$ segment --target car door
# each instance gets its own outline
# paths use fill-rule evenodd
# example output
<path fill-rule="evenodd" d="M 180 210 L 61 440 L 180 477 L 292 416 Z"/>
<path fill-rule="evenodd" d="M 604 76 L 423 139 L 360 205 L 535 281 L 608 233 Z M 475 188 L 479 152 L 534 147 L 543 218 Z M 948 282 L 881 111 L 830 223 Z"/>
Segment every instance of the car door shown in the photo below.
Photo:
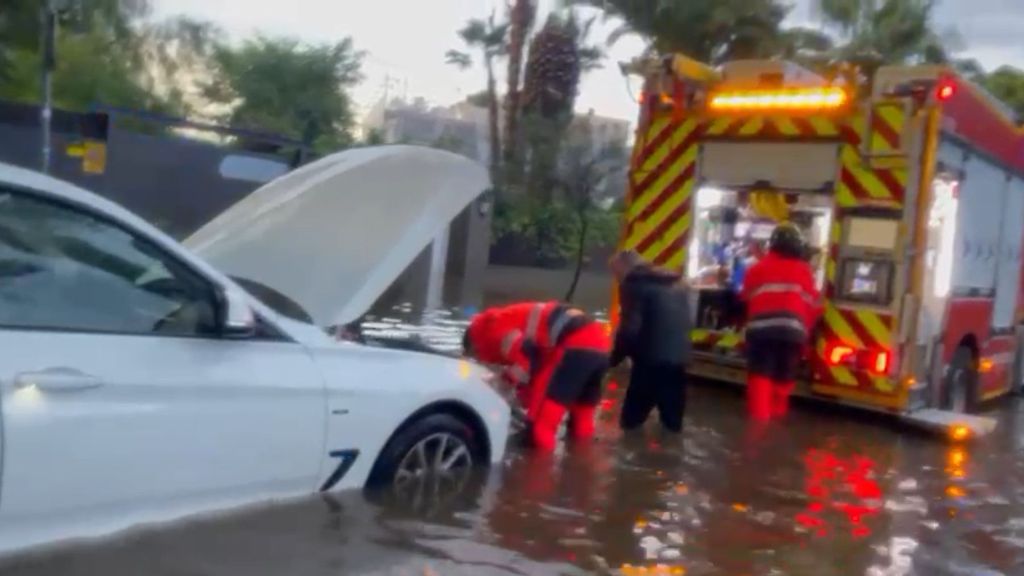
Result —
<path fill-rule="evenodd" d="M 305 349 L 263 322 L 253 338 L 229 339 L 218 335 L 219 289 L 192 266 L 140 232 L 85 207 L 0 185 L 0 406 L 3 428 L 2 476 L 0 480 L 0 549 L 119 529 L 129 525 L 267 498 L 315 491 L 320 468 L 326 415 L 323 380 Z"/>

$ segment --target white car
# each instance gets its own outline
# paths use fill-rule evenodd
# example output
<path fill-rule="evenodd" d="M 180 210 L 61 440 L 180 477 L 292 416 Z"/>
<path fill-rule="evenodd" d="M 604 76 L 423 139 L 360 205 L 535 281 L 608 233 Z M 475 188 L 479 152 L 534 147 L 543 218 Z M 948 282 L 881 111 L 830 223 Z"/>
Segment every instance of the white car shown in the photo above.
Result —
<path fill-rule="evenodd" d="M 121 207 L 67 183 L 0 163 L 0 553 L 74 538 L 100 536 L 141 524 L 259 502 L 381 483 L 396 485 L 501 461 L 507 445 L 510 405 L 487 384 L 489 372 L 464 360 L 336 342 L 322 328 L 358 317 L 446 223 L 488 185 L 484 169 L 455 155 L 416 148 L 400 147 L 340 154 L 302 168 L 261 189 L 187 241 L 188 250 Z M 309 216 L 359 194 L 338 189 L 355 175 L 369 189 L 401 190 L 409 216 L 388 213 L 395 222 L 375 225 L 364 211 L 325 222 Z M 316 323 L 303 323 L 281 315 L 240 287 L 228 274 L 281 293 L 303 308 Z M 444 186 L 458 193 L 410 192 L 406 183 L 374 184 L 374 178 L 389 178 L 398 166 L 416 170 L 422 187 Z M 368 240 L 354 257 L 343 257 L 354 230 Z M 383 192 L 367 202 L 395 203 Z M 332 237 L 324 228 L 346 228 Z M 238 243 L 255 232 L 247 248 Z M 337 281 L 347 271 L 352 282 Z"/>

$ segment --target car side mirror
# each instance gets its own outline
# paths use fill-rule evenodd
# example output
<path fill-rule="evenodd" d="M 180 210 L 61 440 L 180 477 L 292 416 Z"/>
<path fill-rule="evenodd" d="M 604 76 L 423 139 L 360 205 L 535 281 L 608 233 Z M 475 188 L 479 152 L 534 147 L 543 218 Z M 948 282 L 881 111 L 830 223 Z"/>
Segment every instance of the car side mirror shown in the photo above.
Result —
<path fill-rule="evenodd" d="M 256 331 L 256 319 L 255 314 L 246 297 L 236 289 L 228 289 L 222 293 L 222 311 L 220 331 L 222 336 L 232 338 L 247 338 L 253 336 Z"/>

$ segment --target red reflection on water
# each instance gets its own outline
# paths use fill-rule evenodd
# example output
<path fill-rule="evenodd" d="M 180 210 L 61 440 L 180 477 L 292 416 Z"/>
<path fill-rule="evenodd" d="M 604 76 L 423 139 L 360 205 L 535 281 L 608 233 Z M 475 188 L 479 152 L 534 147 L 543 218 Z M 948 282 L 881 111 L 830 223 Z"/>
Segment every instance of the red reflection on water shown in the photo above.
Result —
<path fill-rule="evenodd" d="M 850 534 L 858 539 L 870 535 L 871 531 L 865 521 L 879 513 L 882 490 L 874 479 L 875 463 L 868 457 L 857 455 L 843 458 L 828 450 L 812 449 L 806 452 L 803 458 L 807 474 L 805 481 L 805 492 L 809 501 L 804 511 L 796 515 L 795 520 L 818 536 L 827 536 L 830 528 L 826 519 L 829 512 L 837 512 L 845 516 L 850 526 Z"/>

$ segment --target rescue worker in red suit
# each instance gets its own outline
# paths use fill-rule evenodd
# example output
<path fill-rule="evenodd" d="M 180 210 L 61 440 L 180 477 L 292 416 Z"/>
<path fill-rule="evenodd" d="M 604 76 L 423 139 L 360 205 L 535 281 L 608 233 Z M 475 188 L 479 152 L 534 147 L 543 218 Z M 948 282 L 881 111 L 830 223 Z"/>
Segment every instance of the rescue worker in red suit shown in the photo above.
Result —
<path fill-rule="evenodd" d="M 503 366 L 502 375 L 505 381 L 517 386 L 518 397 L 526 412 L 533 444 L 544 451 L 555 448 L 557 431 L 567 412 L 570 417 L 570 433 L 575 440 L 593 438 L 595 413 L 602 393 L 602 381 L 607 370 L 610 339 L 603 325 L 578 310 L 557 302 L 527 302 L 487 310 L 473 318 L 465 334 L 463 342 L 465 353 L 487 363 Z"/>
<path fill-rule="evenodd" d="M 805 248 L 801 232 L 792 224 L 784 223 L 777 226 L 770 239 L 768 253 L 747 271 L 741 293 L 747 311 L 745 345 L 748 362 L 748 410 L 751 417 L 759 422 L 783 416 L 788 412 L 789 397 L 794 389 L 799 366 L 821 311 L 820 295 L 817 289 L 813 271 L 805 259 Z"/>

